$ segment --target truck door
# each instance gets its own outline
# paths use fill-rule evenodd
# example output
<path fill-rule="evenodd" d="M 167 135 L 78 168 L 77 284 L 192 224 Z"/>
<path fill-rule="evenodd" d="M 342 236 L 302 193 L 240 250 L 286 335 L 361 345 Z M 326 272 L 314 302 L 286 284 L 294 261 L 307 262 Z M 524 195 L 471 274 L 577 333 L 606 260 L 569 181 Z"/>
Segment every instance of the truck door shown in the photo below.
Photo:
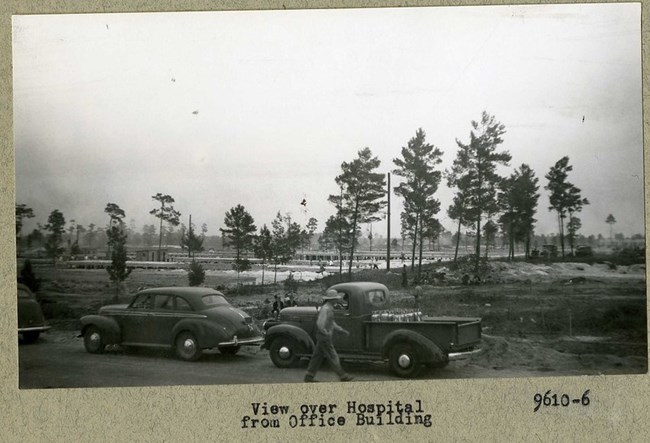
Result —
<path fill-rule="evenodd" d="M 365 332 L 363 319 L 358 316 L 353 316 L 350 307 L 350 295 L 340 290 L 338 294 L 342 295 L 342 300 L 334 305 L 334 318 L 336 323 L 343 328 L 349 331 L 350 335 L 348 336 L 340 332 L 334 332 L 333 340 L 335 348 L 339 351 L 352 351 L 357 352 L 364 348 Z"/>

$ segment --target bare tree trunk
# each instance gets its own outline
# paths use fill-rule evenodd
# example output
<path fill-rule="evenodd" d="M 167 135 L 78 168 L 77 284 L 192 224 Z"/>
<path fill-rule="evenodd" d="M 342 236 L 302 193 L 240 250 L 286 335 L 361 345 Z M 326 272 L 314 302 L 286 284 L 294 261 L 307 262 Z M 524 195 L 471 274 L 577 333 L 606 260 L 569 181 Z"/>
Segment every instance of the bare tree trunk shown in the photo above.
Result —
<path fill-rule="evenodd" d="M 159 240 L 158 257 L 158 261 L 162 261 L 161 258 L 162 239 L 162 217 L 160 218 L 159 235 Z"/>
<path fill-rule="evenodd" d="M 350 256 L 350 261 L 348 265 L 348 277 L 349 281 L 352 281 L 352 270 L 354 255 L 356 237 L 356 233 L 358 214 L 358 200 L 355 204 L 355 209 L 353 218 L 352 231 L 352 238 Z"/>
<path fill-rule="evenodd" d="M 480 232 L 481 226 L 481 216 L 480 211 L 477 218 L 476 244 L 476 246 L 475 253 L 476 251 L 475 266 L 475 272 L 478 276 L 479 271 L 480 261 L 480 242 L 481 236 Z"/>
<path fill-rule="evenodd" d="M 415 258 L 416 250 L 418 235 L 418 230 L 419 214 L 416 214 L 416 218 L 413 235 L 412 255 L 411 260 L 411 271 L 414 271 L 415 267 Z"/>
<path fill-rule="evenodd" d="M 458 254 L 459 246 L 460 243 L 461 229 L 462 218 L 459 218 L 457 234 L 456 246 L 455 249 L 454 262 L 456 262 Z"/>
<path fill-rule="evenodd" d="M 422 218 L 420 217 L 419 233 L 420 237 L 419 250 L 419 254 L 418 271 L 417 276 L 418 282 L 420 281 L 422 262 L 423 248 L 423 244 L 422 231 L 423 233 L 422 226 Z"/>

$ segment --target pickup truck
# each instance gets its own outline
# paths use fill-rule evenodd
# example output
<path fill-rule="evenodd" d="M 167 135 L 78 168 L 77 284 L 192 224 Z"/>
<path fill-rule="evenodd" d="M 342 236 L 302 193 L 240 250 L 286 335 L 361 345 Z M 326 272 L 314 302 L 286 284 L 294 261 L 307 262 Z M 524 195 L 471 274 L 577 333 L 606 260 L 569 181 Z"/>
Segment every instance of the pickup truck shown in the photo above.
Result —
<path fill-rule="evenodd" d="M 481 318 L 440 317 L 423 317 L 420 312 L 400 313 L 396 310 L 390 311 L 389 289 L 382 284 L 371 282 L 351 282 L 338 284 L 330 287 L 339 293 L 341 301 L 334 306 L 335 322 L 350 332 L 349 336 L 335 332 L 333 341 L 341 360 L 388 361 L 393 374 L 405 378 L 415 377 L 424 367 L 440 368 L 447 365 L 450 360 L 465 358 L 480 351 L 477 347 L 481 340 Z M 318 307 L 287 307 L 281 311 L 277 320 L 269 320 L 264 323 L 265 339 L 263 347 L 269 350 L 271 359 L 278 368 L 296 367 L 301 359 L 310 357 L 314 348 Z"/>

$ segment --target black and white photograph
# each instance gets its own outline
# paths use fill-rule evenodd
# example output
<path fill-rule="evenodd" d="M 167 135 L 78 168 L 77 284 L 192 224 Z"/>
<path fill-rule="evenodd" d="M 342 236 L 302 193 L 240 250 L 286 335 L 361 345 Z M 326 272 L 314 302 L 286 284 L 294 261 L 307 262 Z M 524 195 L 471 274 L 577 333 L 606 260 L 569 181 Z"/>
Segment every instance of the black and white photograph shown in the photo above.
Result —
<path fill-rule="evenodd" d="M 19 390 L 212 385 L 395 382 L 647 374 L 648 366 L 642 90 L 641 4 L 583 4 L 241 11 L 13 15 L 12 21 L 18 376 Z"/>

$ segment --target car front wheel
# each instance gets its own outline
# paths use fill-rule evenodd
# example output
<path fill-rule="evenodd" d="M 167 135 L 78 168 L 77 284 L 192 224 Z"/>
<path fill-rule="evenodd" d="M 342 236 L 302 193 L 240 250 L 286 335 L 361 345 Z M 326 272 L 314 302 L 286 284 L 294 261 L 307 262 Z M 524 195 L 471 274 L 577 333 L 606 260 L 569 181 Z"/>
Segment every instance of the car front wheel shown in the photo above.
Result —
<path fill-rule="evenodd" d="M 269 348 L 269 351 L 271 359 L 276 366 L 280 368 L 288 368 L 297 366 L 300 360 L 299 354 L 303 352 L 302 346 L 294 339 L 287 337 L 279 337 L 273 340 Z"/>
<path fill-rule="evenodd" d="M 175 343 L 176 354 L 183 360 L 190 361 L 194 361 L 198 360 L 202 356 L 202 352 L 197 339 L 191 332 L 185 332 L 180 333 L 176 338 Z"/>
<path fill-rule="evenodd" d="M 100 329 L 94 326 L 89 326 L 84 333 L 84 345 L 87 352 L 91 353 L 96 354 L 104 352 L 105 346 L 104 338 L 102 333 Z"/>
<path fill-rule="evenodd" d="M 395 375 L 404 378 L 411 378 L 416 376 L 422 370 L 422 362 L 416 348 L 413 344 L 406 342 L 401 342 L 392 346 L 389 352 L 389 362 L 391 369 Z"/>

